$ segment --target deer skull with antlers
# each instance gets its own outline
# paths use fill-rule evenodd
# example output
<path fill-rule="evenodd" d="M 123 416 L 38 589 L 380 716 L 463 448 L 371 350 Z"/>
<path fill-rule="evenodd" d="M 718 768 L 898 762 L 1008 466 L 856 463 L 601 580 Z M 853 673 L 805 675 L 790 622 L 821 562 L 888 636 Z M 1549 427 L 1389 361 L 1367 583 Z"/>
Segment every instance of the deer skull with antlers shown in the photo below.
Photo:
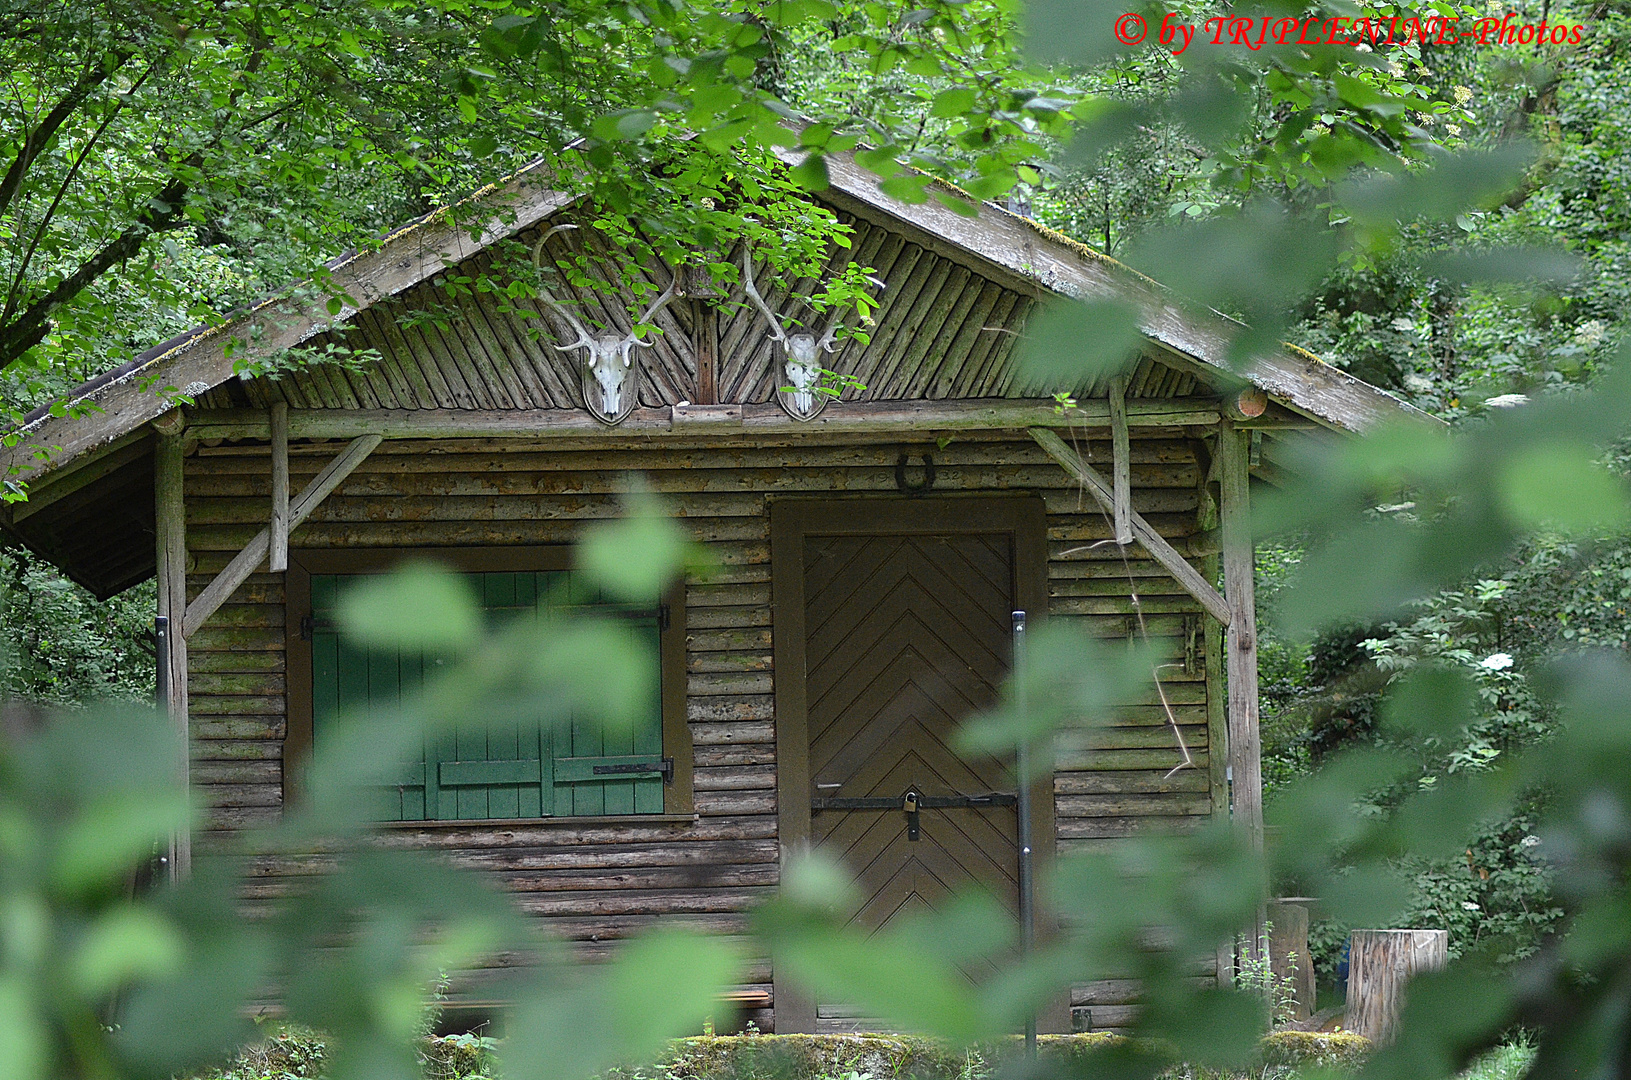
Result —
<path fill-rule="evenodd" d="M 627 417 L 636 403 L 637 393 L 630 376 L 632 372 L 632 352 L 635 347 L 650 347 L 652 343 L 643 339 L 640 329 L 680 293 L 680 277 L 676 273 L 668 286 L 633 324 L 634 328 L 627 334 L 591 333 L 569 309 L 560 304 L 540 282 L 538 290 L 541 301 L 577 334 L 577 341 L 553 347 L 568 353 L 581 348 L 588 350 L 580 372 L 585 406 L 597 419 L 609 425 L 617 424 Z M 558 232 L 576 229 L 576 225 L 567 224 L 551 227 L 534 245 L 531 259 L 542 276 L 542 249 L 549 239 Z"/>
<path fill-rule="evenodd" d="M 760 295 L 753 280 L 751 253 L 744 249 L 743 260 L 743 279 L 746 295 L 765 317 L 770 327 L 773 341 L 786 349 L 784 372 L 788 385 L 777 393 L 778 402 L 795 419 L 810 420 L 820 413 L 832 395 L 820 387 L 823 370 L 821 353 L 833 354 L 837 335 L 843 327 L 835 324 L 819 337 L 805 332 L 788 333 Z"/>

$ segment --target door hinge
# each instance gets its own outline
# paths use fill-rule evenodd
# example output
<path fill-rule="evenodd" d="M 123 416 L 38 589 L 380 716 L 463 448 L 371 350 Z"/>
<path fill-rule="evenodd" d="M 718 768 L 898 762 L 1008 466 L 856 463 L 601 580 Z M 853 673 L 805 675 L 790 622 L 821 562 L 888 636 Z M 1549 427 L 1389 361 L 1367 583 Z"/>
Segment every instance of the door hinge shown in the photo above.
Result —
<path fill-rule="evenodd" d="M 660 773 L 666 785 L 672 785 L 674 777 L 674 758 L 666 757 L 657 762 L 624 763 L 592 766 L 592 774 L 596 776 L 631 775 L 637 776 L 655 773 Z"/>

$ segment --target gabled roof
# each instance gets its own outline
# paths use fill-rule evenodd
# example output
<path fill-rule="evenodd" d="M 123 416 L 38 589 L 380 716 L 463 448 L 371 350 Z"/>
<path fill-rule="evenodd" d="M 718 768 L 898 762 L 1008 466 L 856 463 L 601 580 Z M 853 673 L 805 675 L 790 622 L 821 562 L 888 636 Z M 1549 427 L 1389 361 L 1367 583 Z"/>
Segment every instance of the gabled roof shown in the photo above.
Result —
<path fill-rule="evenodd" d="M 14 449 L 0 451 L 0 467 L 37 481 L 74 464 L 27 503 L 0 510 L 0 524 L 102 596 L 116 592 L 152 572 L 150 422 L 169 410 L 175 392 L 198 400 L 213 437 L 234 438 L 264 421 L 266 405 L 280 399 L 301 413 L 308 437 L 326 437 L 331 417 L 380 422 L 376 430 L 434 431 L 438 416 L 508 411 L 512 429 L 547 415 L 556 426 L 580 412 L 573 363 L 537 341 L 542 309 L 501 311 L 474 301 L 461 312 L 480 345 L 396 323 L 405 310 L 431 303 L 434 277 L 453 265 L 480 271 L 496 241 L 534 230 L 578 200 L 552 188 L 546 170 L 536 166 L 392 233 L 375 250 L 348 254 L 329 264 L 334 289 L 358 302 L 335 315 L 299 290 L 264 302 L 223 325 L 197 328 L 74 390 L 64 401 L 70 415 L 30 414 Z M 856 251 L 833 256 L 872 258 L 887 281 L 873 343 L 846 345 L 831 363 L 873 385 L 862 396 L 877 402 L 970 398 L 968 405 L 1045 396 L 1021 383 L 1010 358 L 1032 306 L 1052 295 L 1128 300 L 1138 307 L 1148 346 L 1129 396 L 1174 399 L 1215 411 L 1218 393 L 1250 383 L 1265 391 L 1281 417 L 1296 413 L 1322 427 L 1353 432 L 1422 413 L 1384 392 L 1287 345 L 1235 373 L 1224 362 L 1237 322 L 1182 309 L 1159 285 L 1091 249 L 988 203 L 971 219 L 933 201 L 915 206 L 886 196 L 849 155 L 829 157 L 830 189 L 817 197 L 857 228 Z M 626 421 L 626 430 L 663 431 L 696 376 L 685 310 L 670 307 L 656 322 L 663 329 L 645 366 L 641 408 Z M 751 311 L 721 318 L 720 400 L 758 402 L 775 391 L 769 344 Z M 368 371 L 312 368 L 275 379 L 236 377 L 246 361 L 305 343 L 346 342 L 348 334 L 376 347 L 383 358 Z M 797 292 L 767 296 L 783 315 L 808 315 Z M 604 323 L 626 326 L 628 314 L 612 303 L 599 310 Z M 1088 384 L 1077 396 L 1103 396 L 1103 386 Z M 842 403 L 823 416 L 842 418 Z M 594 312 L 592 296 L 576 297 Z"/>

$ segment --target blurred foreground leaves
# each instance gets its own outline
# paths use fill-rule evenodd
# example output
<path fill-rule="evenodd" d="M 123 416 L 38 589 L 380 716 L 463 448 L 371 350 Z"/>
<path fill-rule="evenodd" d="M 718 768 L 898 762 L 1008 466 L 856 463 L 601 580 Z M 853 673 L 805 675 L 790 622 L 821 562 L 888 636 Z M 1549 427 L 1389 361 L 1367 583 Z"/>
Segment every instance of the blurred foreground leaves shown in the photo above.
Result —
<path fill-rule="evenodd" d="M 417 1078 L 415 1049 L 430 988 L 443 977 L 504 953 L 512 970 L 499 992 L 514 1002 L 516 1022 L 504 1053 L 511 1076 L 583 1077 L 699 1028 L 742 963 L 726 942 L 672 929 L 633 941 L 610 964 L 581 969 L 535 931 L 488 878 L 421 852 L 394 850 L 369 839 L 369 789 L 391 777 L 431 733 L 481 715 L 496 723 L 522 709 L 563 709 L 609 728 L 627 727 L 650 678 L 624 623 L 599 614 L 570 612 L 487 630 L 459 575 L 427 564 L 410 564 L 394 575 L 365 583 L 343 600 L 345 631 L 365 641 L 441 649 L 465 658 L 399 708 L 349 716 L 316 755 L 280 825 L 196 850 L 191 877 L 172 887 L 163 881 L 170 836 L 198 823 L 183 792 L 183 742 L 167 719 L 142 707 L 44 718 L 8 707 L 0 761 L 0 1070 L 9 1080 L 167 1078 L 223 1057 L 254 1036 L 250 1013 L 277 1001 L 290 1021 L 326 1032 L 334 1048 L 327 1075 L 335 1080 Z M 648 497 L 635 494 L 626 518 L 599 528 L 581 552 L 586 589 L 635 602 L 654 603 L 690 553 L 677 528 Z M 256 867 L 316 855 L 323 868 L 283 897 L 246 906 L 243 888 Z"/>

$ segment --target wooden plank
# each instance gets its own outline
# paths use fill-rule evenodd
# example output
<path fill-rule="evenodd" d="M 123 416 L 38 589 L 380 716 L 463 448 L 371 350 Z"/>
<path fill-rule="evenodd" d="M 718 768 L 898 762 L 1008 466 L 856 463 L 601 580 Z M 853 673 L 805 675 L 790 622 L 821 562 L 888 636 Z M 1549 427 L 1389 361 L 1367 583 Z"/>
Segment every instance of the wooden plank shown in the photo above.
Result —
<path fill-rule="evenodd" d="M 1208 611 L 1221 620 L 1230 618 L 1230 605 L 1139 513 L 1128 511 L 1136 537 L 1153 558 L 1162 564 Z M 1114 512 L 1113 490 L 1098 472 L 1088 465 L 1051 430 L 1039 427 L 1031 429 L 1032 436 L 1068 472 L 1077 478 L 1108 512 Z"/>
<path fill-rule="evenodd" d="M 1111 381 L 1108 397 L 1113 445 L 1112 481 L 1113 493 L 1113 512 L 1116 544 L 1124 547 L 1132 544 L 1134 536 L 1132 525 L 1130 446 L 1125 400 L 1126 380 L 1119 377 Z"/>
<path fill-rule="evenodd" d="M 330 498 L 395 497 L 473 497 L 623 494 L 630 470 L 648 471 L 648 487 L 657 493 L 681 496 L 700 494 L 760 495 L 781 492 L 875 491 L 896 492 L 896 454 L 885 460 L 826 465 L 794 459 L 776 463 L 766 460 L 725 468 L 692 455 L 653 464 L 643 455 L 602 455 L 599 468 L 580 471 L 546 460 L 550 455 L 514 455 L 522 461 L 487 455 L 441 455 L 421 469 L 399 462 L 379 463 L 379 457 L 400 457 L 383 447 L 339 486 Z M 1081 494 L 1079 483 L 1061 474 L 1054 461 L 1022 462 L 1007 458 L 1003 451 L 1010 444 L 997 444 L 979 461 L 948 461 L 936 450 L 937 490 L 1050 489 L 1062 513 L 1097 508 Z M 1199 476 L 1193 464 L 1138 464 L 1130 467 L 1135 509 L 1140 498 L 1156 500 L 1142 504 L 1145 512 L 1194 509 Z M 250 458 L 241 463 L 232 461 L 189 478 L 190 504 L 218 498 L 264 501 L 269 491 L 264 460 Z M 321 463 L 298 458 L 291 469 L 296 479 L 309 479 Z M 1078 495 L 1076 507 L 1070 507 L 1066 495 Z"/>
<path fill-rule="evenodd" d="M 288 418 L 288 406 L 284 401 L 273 402 L 270 411 L 271 476 L 271 513 L 268 560 L 268 570 L 273 573 L 284 573 L 288 567 L 288 540 L 290 529 L 289 501 Z"/>
<path fill-rule="evenodd" d="M 290 410 L 290 438 L 349 438 L 372 431 L 390 439 L 417 438 L 451 439 L 472 438 L 626 438 L 633 434 L 662 435 L 675 432 L 671 407 L 637 408 L 620 425 L 610 427 L 577 410 L 546 409 L 481 412 L 446 408 L 417 410 Z M 743 405 L 743 435 L 789 435 L 822 433 L 993 430 L 1017 430 L 1029 427 L 1104 427 L 1110 421 L 1106 402 L 1087 400 L 1067 415 L 1060 416 L 1052 399 L 981 398 L 968 400 L 839 402 L 811 421 L 794 421 L 773 402 Z M 1207 398 L 1127 400 L 1128 424 L 1135 428 L 1169 428 L 1212 425 L 1218 422 L 1217 402 Z M 263 412 L 236 409 L 201 412 L 190 427 L 199 439 L 268 439 L 270 426 Z M 681 424 L 680 434 L 694 430 Z"/>
<path fill-rule="evenodd" d="M 184 636 L 189 636 L 198 629 L 267 556 L 270 546 L 270 529 L 262 529 L 186 610 Z M 355 440 L 305 487 L 290 508 L 290 529 L 298 527 L 315 508 L 381 441 L 380 435 L 363 435 Z"/>

